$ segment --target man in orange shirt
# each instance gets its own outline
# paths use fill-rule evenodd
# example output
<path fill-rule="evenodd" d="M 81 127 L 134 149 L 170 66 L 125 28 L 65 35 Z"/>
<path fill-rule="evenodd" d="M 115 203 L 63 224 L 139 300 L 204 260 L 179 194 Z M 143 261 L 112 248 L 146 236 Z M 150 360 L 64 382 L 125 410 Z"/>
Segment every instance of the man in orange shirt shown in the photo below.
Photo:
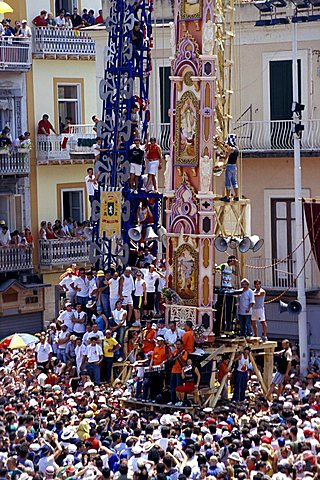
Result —
<path fill-rule="evenodd" d="M 155 346 L 155 339 L 156 333 L 154 329 L 152 329 L 152 322 L 150 321 L 146 321 L 146 328 L 142 330 L 143 346 L 142 351 L 146 354 L 153 351 L 153 350 Z"/>
<path fill-rule="evenodd" d="M 164 369 L 156 372 L 152 372 L 144 379 L 144 387 L 143 398 L 146 402 L 149 396 L 150 391 L 150 400 L 154 403 L 157 396 L 161 393 L 163 389 L 163 385 L 165 377 L 165 373 Z M 168 360 L 172 356 L 170 348 L 166 345 L 163 337 L 159 336 L 156 339 L 156 345 L 153 351 L 150 364 L 150 367 L 154 366 L 158 366 L 162 364 Z"/>
<path fill-rule="evenodd" d="M 181 339 L 177 339 L 175 346 L 176 347 L 173 353 L 173 359 L 175 359 L 173 362 L 170 378 L 170 401 L 167 405 L 173 405 L 176 401 L 176 387 L 182 384 L 182 377 L 181 375 L 182 369 L 186 364 L 188 356 L 187 351 L 183 347 L 183 343 Z"/>
<path fill-rule="evenodd" d="M 228 356 L 223 356 L 218 371 L 218 380 L 220 384 L 225 376 L 226 375 L 228 375 L 228 368 L 229 360 Z M 221 392 L 221 398 L 227 400 L 228 400 L 228 379 L 227 379 Z"/>
<path fill-rule="evenodd" d="M 182 337 L 183 346 L 185 350 L 189 353 L 193 353 L 194 352 L 195 338 L 194 339 L 193 325 L 191 321 L 186 321 L 184 328 L 185 332 L 183 336 Z"/>

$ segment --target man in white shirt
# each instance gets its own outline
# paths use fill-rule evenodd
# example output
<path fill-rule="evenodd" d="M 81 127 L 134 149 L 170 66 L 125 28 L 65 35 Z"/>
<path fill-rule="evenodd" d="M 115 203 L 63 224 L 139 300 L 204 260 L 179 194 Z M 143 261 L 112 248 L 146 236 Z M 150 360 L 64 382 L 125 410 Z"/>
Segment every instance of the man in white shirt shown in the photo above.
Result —
<path fill-rule="evenodd" d="M 9 231 L 7 225 L 3 224 L 1 227 L 0 234 L 0 246 L 8 246 L 11 239 L 11 236 Z"/>
<path fill-rule="evenodd" d="M 82 312 L 82 308 L 81 304 L 76 304 L 76 309 L 73 314 L 72 321 L 74 325 L 73 330 L 73 331 L 76 335 L 81 337 L 84 335 L 86 328 L 86 324 L 87 316 L 86 314 L 83 310 Z"/>
<path fill-rule="evenodd" d="M 175 320 L 169 323 L 169 327 L 166 332 L 164 337 L 166 342 L 170 347 L 172 351 L 173 352 L 175 348 L 175 344 L 177 340 L 177 339 L 181 339 L 185 332 L 181 329 L 177 329 Z"/>
<path fill-rule="evenodd" d="M 87 346 L 86 353 L 84 360 L 86 364 L 88 373 L 91 379 L 96 385 L 100 385 L 100 364 L 103 358 L 103 354 L 101 346 L 97 344 L 96 337 L 92 337 L 91 344 Z"/>
<path fill-rule="evenodd" d="M 63 289 L 66 294 L 66 297 L 73 305 L 76 293 L 74 289 L 70 286 L 75 281 L 77 277 L 73 273 L 72 269 L 71 268 L 67 268 L 66 273 L 67 275 L 59 282 L 59 286 Z"/>
<path fill-rule="evenodd" d="M 31 29 L 27 24 L 27 20 L 25 19 L 23 19 L 21 23 L 22 25 L 21 29 L 20 30 L 20 37 L 25 37 L 30 38 L 32 37 L 32 33 Z"/>
<path fill-rule="evenodd" d="M 74 312 L 72 308 L 72 304 L 69 302 L 68 302 L 65 304 L 66 310 L 62 311 L 59 316 L 57 320 L 62 323 L 66 325 L 67 327 L 68 332 L 72 333 L 73 331 L 74 325 L 72 321 L 72 319 Z"/>
<path fill-rule="evenodd" d="M 240 325 L 241 335 L 245 337 L 252 336 L 252 327 L 251 322 L 252 312 L 252 308 L 255 303 L 254 292 L 249 288 L 250 284 L 248 280 L 245 278 L 241 280 L 241 284 L 242 292 L 239 298 L 238 309 L 238 313 Z"/>
<path fill-rule="evenodd" d="M 98 185 L 97 180 L 93 173 L 93 167 L 92 169 L 91 167 L 87 169 L 87 175 L 85 178 L 87 192 L 89 199 L 90 203 L 92 204 L 94 197 L 95 191 L 99 190 L 98 189 Z"/>
<path fill-rule="evenodd" d="M 127 266 L 125 270 L 119 281 L 119 296 L 123 306 L 127 308 L 128 315 L 127 317 L 130 322 L 133 310 L 133 302 L 132 293 L 134 289 L 134 282 L 131 271 L 131 267 Z"/>
<path fill-rule="evenodd" d="M 41 367 L 47 368 L 52 355 L 52 348 L 50 344 L 46 341 L 46 338 L 43 334 L 40 338 L 40 342 L 37 344 L 35 353 L 36 355 L 36 361 L 38 366 L 43 366 Z"/>
<path fill-rule="evenodd" d="M 62 324 L 61 326 L 61 330 L 58 334 L 58 353 L 57 355 L 58 359 L 67 364 L 66 348 L 68 340 L 69 342 L 70 334 L 66 324 Z"/>
<path fill-rule="evenodd" d="M 150 265 L 148 270 L 146 271 L 144 275 L 144 279 L 146 283 L 147 300 L 147 304 L 145 308 L 145 314 L 150 317 L 154 309 L 155 297 L 155 287 L 156 281 L 160 278 L 159 274 L 155 271 L 155 269 L 154 265 Z"/>
<path fill-rule="evenodd" d="M 55 19 L 56 25 L 61 28 L 64 28 L 65 26 L 65 19 L 64 10 L 61 10 L 59 14 Z"/>
<path fill-rule="evenodd" d="M 119 299 L 119 281 L 120 281 L 118 272 L 114 272 L 111 279 L 109 281 L 110 301 L 110 308 L 112 312 L 115 308 L 116 301 Z"/>
<path fill-rule="evenodd" d="M 75 351 L 76 357 L 76 359 L 77 373 L 79 377 L 82 369 L 84 359 L 87 353 L 86 345 L 81 341 L 81 338 L 77 338 L 76 343 Z"/>
<path fill-rule="evenodd" d="M 75 298 L 76 303 L 82 305 L 83 308 L 85 308 L 87 303 L 89 299 L 89 281 L 85 274 L 85 270 L 82 266 L 79 270 L 79 277 L 76 277 L 74 281 L 70 285 L 76 293 L 76 300 Z"/>
<path fill-rule="evenodd" d="M 97 340 L 97 342 L 100 346 L 104 338 L 104 336 L 103 332 L 98 330 L 98 325 L 93 323 L 92 330 L 88 335 L 88 339 L 92 339 L 94 336 Z"/>

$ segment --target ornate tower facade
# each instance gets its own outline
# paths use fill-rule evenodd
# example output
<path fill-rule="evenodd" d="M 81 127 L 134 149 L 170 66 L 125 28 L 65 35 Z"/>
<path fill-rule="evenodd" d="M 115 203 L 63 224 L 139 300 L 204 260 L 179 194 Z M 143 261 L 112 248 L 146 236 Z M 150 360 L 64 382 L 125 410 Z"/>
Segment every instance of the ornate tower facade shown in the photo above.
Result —
<path fill-rule="evenodd" d="M 171 105 L 170 109 L 171 129 L 171 150 L 166 169 L 167 225 L 167 285 L 178 294 L 178 304 L 167 306 L 167 318 L 178 320 L 191 320 L 198 325 L 202 324 L 208 331 L 213 329 L 214 256 L 214 230 L 213 165 L 216 109 L 215 110 L 215 87 L 216 57 L 214 53 L 215 23 L 214 12 L 215 0 L 175 0 L 175 18 L 171 28 Z"/>

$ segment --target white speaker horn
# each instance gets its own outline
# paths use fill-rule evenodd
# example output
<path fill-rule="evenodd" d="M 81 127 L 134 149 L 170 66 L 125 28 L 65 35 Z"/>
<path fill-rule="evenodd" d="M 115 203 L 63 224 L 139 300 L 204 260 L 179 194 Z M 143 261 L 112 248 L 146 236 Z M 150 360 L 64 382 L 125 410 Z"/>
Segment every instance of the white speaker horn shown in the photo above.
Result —
<path fill-rule="evenodd" d="M 214 243 L 215 248 L 220 252 L 224 252 L 227 250 L 228 246 L 228 241 L 229 239 L 224 238 L 224 237 L 220 235 L 215 238 Z"/>
<path fill-rule="evenodd" d="M 249 250 L 251 246 L 251 242 L 250 238 L 246 236 L 241 241 L 239 245 L 239 249 L 240 253 L 245 253 Z"/>
<path fill-rule="evenodd" d="M 167 233 L 166 229 L 162 226 L 161 225 L 158 229 L 158 236 L 159 240 L 162 244 L 165 248 L 166 246 L 166 237 Z"/>
<path fill-rule="evenodd" d="M 154 240 L 158 240 L 158 235 L 156 234 L 151 226 L 150 226 L 146 228 L 145 242 L 146 242 Z"/>
<path fill-rule="evenodd" d="M 250 249 L 251 248 L 253 252 L 256 252 L 261 249 L 264 243 L 264 240 L 262 239 L 257 235 L 254 235 L 250 237 L 251 245 Z"/>
<path fill-rule="evenodd" d="M 139 225 L 135 227 L 129 229 L 128 234 L 131 240 L 138 242 L 141 238 L 142 234 L 142 226 Z"/>
<path fill-rule="evenodd" d="M 232 237 L 234 238 L 231 238 L 229 242 L 229 247 L 232 249 L 237 249 L 241 242 L 240 238 L 236 237 Z"/>

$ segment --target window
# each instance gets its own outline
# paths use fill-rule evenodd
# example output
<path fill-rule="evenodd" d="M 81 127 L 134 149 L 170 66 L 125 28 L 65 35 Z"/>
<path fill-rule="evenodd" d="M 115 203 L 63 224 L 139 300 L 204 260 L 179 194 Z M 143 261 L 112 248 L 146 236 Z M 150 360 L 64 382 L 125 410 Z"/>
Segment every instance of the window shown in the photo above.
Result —
<path fill-rule="evenodd" d="M 170 66 L 165 66 L 163 67 L 159 67 L 160 83 L 160 108 L 161 116 L 160 123 L 170 123 L 170 119 L 168 113 L 170 106 L 170 98 L 171 82 L 169 78 L 170 74 Z"/>
<path fill-rule="evenodd" d="M 3 294 L 2 293 L 2 297 L 3 303 L 13 303 L 18 301 L 18 293 L 17 291 L 13 289 L 9 289 L 8 291 Z"/>
<path fill-rule="evenodd" d="M 56 15 L 58 15 L 60 10 L 63 9 L 68 12 L 72 13 L 74 7 L 77 7 L 77 1 L 75 0 L 55 0 L 55 9 Z"/>
<path fill-rule="evenodd" d="M 291 110 L 293 97 L 292 82 L 292 60 L 279 60 L 275 61 L 270 61 L 270 120 L 288 120 L 292 118 L 292 112 Z M 299 103 L 301 100 L 301 61 L 298 59 L 298 89 Z"/>
<path fill-rule="evenodd" d="M 289 254 L 293 251 L 295 244 L 295 236 L 294 232 L 295 224 L 295 206 L 294 199 L 290 198 L 284 198 L 280 199 L 271 198 L 271 228 L 272 250 L 272 258 L 275 259 L 287 259 L 274 267 L 273 278 L 274 285 L 281 287 L 287 287 L 291 285 L 294 279 L 295 265 L 295 260 L 294 255 L 287 258 Z"/>
<path fill-rule="evenodd" d="M 67 219 L 71 217 L 76 221 L 81 222 L 85 220 L 85 213 L 84 198 L 85 200 L 84 188 L 79 189 L 75 188 L 73 189 L 62 189 L 61 192 L 62 220 Z"/>
<path fill-rule="evenodd" d="M 73 124 L 81 124 L 81 110 L 80 106 L 81 100 L 81 91 L 80 84 L 62 84 L 58 83 L 57 87 L 58 91 L 58 105 L 59 125 L 60 133 L 62 132 L 66 123 L 66 118 L 71 117 Z"/>

